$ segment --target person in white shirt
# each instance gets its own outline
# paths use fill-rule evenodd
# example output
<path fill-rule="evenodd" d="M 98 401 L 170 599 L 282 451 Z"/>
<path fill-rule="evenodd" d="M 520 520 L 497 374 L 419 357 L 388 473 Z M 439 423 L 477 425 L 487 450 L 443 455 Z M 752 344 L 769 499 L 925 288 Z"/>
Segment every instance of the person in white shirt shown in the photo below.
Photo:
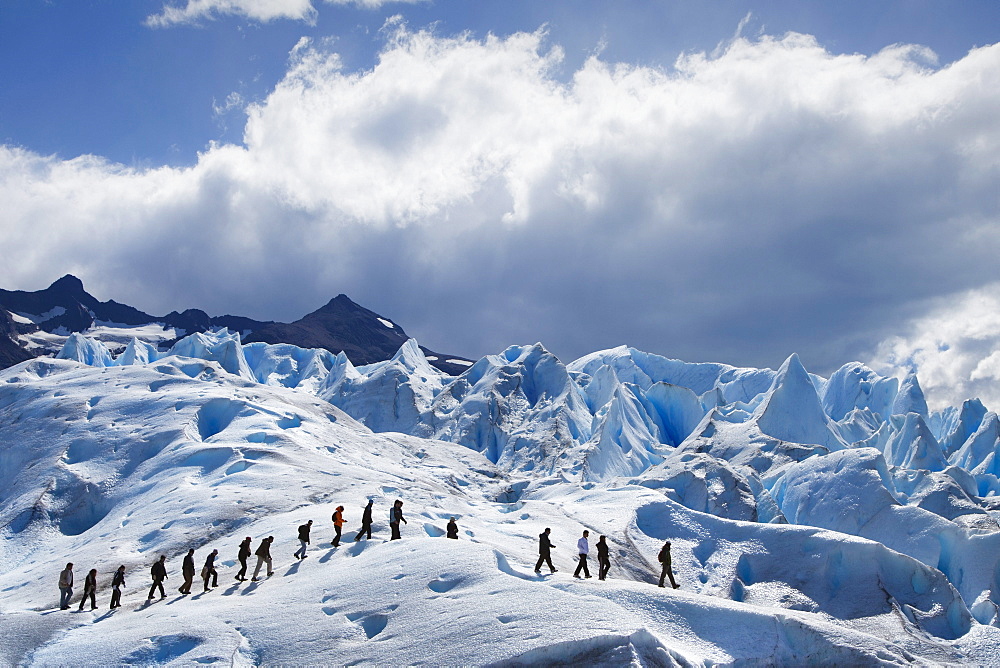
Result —
<path fill-rule="evenodd" d="M 587 561 L 589 550 L 589 543 L 588 541 L 589 531 L 584 530 L 582 536 L 578 541 L 579 563 L 574 573 L 574 577 L 579 578 L 581 570 L 583 571 L 585 578 L 590 578 L 591 576 L 589 572 Z"/>

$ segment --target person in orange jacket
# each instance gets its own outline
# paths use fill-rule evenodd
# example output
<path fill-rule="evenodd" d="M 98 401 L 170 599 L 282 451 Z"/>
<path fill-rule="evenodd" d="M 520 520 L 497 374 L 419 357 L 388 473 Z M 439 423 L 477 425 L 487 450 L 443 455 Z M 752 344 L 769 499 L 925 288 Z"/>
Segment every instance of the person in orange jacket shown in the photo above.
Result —
<path fill-rule="evenodd" d="M 339 547 L 342 531 L 342 527 L 345 521 L 343 515 L 344 507 L 338 505 L 332 516 L 332 518 L 336 534 L 332 542 L 333 547 Z"/>

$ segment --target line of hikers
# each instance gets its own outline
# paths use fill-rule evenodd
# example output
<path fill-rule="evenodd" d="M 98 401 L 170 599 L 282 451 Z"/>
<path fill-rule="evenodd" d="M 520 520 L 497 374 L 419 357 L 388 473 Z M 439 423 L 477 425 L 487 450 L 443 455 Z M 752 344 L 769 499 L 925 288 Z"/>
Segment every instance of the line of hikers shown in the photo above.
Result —
<path fill-rule="evenodd" d="M 550 540 L 551 529 L 546 527 L 539 537 L 539 557 L 534 570 L 536 574 L 540 574 L 542 565 L 547 564 L 551 573 L 558 572 L 551 561 L 551 551 L 555 546 Z M 577 544 L 579 558 L 577 567 L 574 572 L 574 577 L 580 579 L 580 572 L 587 579 L 591 578 L 588 565 L 588 558 L 590 551 L 589 539 L 590 531 L 584 530 Z M 666 541 L 658 554 L 658 560 L 662 566 L 658 587 L 664 587 L 664 580 L 669 577 L 669 581 L 674 589 L 681 587 L 675 582 L 672 570 L 670 549 L 671 543 Z M 609 547 L 606 541 L 606 536 L 601 535 L 596 544 L 599 570 L 598 575 L 598 580 L 605 580 L 611 565 L 609 555 Z"/>
<path fill-rule="evenodd" d="M 262 567 L 266 565 L 266 577 L 274 575 L 270 550 L 274 537 L 269 535 L 251 552 L 252 538 L 248 536 L 240 543 L 237 558 L 241 566 L 235 578 L 239 582 L 247 581 L 248 560 L 252 554 L 257 556 L 257 562 L 250 580 L 257 581 Z M 160 555 L 159 559 L 150 567 L 152 582 L 146 601 L 152 601 L 157 590 L 162 600 L 166 596 L 162 582 L 168 578 L 166 567 L 166 555 Z M 59 576 L 60 608 L 64 610 L 69 609 L 74 585 L 73 563 L 68 563 Z M 218 554 L 217 548 L 209 554 L 200 573 L 204 586 L 203 592 L 207 592 L 218 586 L 218 574 L 215 564 Z M 196 571 L 194 556 L 195 551 L 192 547 L 183 559 L 182 566 L 183 583 L 178 590 L 183 595 L 190 594 Z M 91 603 L 91 610 L 96 610 L 97 569 L 91 569 L 85 579 L 83 596 L 78 609 L 82 611 L 88 598 Z M 397 499 L 390 508 L 389 521 L 392 540 L 401 539 L 400 523 L 407 524 L 402 512 L 403 501 Z M 372 514 L 374 499 L 370 499 L 362 512 L 362 525 L 354 539 L 355 543 L 365 537 L 371 540 L 373 519 Z M 125 566 L 121 565 L 113 575 L 111 609 L 120 607 L 121 592 L 125 585 Z M 309 520 L 298 528 L 299 549 L 292 555 L 299 559 L 305 559 L 313 521 Z M 335 531 L 332 547 L 339 547 L 344 523 L 343 506 L 337 506 L 332 518 Z M 451 517 L 446 528 L 446 538 L 458 539 L 458 528 L 455 517 Z"/>
<path fill-rule="evenodd" d="M 255 550 L 251 551 L 252 538 L 248 536 L 239 545 L 237 558 L 241 567 L 234 578 L 241 583 L 247 580 L 248 560 L 252 554 L 258 558 L 250 581 L 257 581 L 262 567 L 266 565 L 266 577 L 274 575 L 270 550 L 274 536 L 263 538 Z M 167 598 L 162 584 L 168 577 L 166 569 L 166 555 L 161 555 L 150 569 L 152 582 L 146 602 L 152 601 L 157 590 L 161 599 Z M 59 575 L 60 608 L 65 610 L 70 608 L 74 580 L 73 565 L 70 561 Z M 550 550 L 556 546 L 549 540 L 551 529 L 547 527 L 539 536 L 539 557 L 534 573 L 540 573 L 541 566 L 546 563 L 552 573 L 558 572 L 552 563 Z M 215 563 L 219 553 L 214 548 L 204 562 L 200 575 L 206 592 L 218 586 L 218 574 Z M 194 555 L 196 549 L 190 548 L 183 560 L 181 572 L 184 579 L 178 590 L 182 595 L 190 594 L 196 571 Z M 577 543 L 579 561 L 573 577 L 580 578 L 581 570 L 586 578 L 591 578 L 587 561 L 589 553 L 589 531 L 585 530 Z M 78 609 L 83 610 L 89 597 L 92 611 L 96 609 L 97 569 L 91 569 L 85 579 L 83 595 Z M 389 520 L 392 540 L 401 539 L 400 523 L 407 524 L 402 512 L 403 501 L 396 499 L 390 509 Z M 657 558 L 663 566 L 658 586 L 664 587 L 664 579 L 668 577 L 673 588 L 678 588 L 671 570 L 670 542 L 666 541 Z M 596 545 L 599 568 L 599 579 L 604 581 L 611 566 L 606 536 L 601 535 Z M 125 586 L 125 565 L 120 565 L 112 577 L 112 595 L 110 609 L 121 607 L 120 603 L 122 590 Z M 292 555 L 299 560 L 306 559 L 313 521 L 311 519 L 298 527 L 299 549 Z M 362 524 L 353 541 L 372 538 L 372 512 L 374 500 L 370 498 L 362 513 Z M 332 517 L 335 535 L 331 543 L 334 548 L 339 547 L 344 523 L 343 506 L 337 506 Z M 446 528 L 446 538 L 458 540 L 458 528 L 455 517 L 451 517 Z"/>

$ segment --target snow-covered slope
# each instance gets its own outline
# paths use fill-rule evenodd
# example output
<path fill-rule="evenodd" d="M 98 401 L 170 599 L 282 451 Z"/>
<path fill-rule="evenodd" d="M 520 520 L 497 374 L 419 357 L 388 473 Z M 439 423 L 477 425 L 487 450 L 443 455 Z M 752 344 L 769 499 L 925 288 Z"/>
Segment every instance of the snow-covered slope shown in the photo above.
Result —
<path fill-rule="evenodd" d="M 344 355 L 264 343 L 244 344 L 231 332 L 193 334 L 165 354 L 135 341 L 116 357 L 98 341 L 71 336 L 58 359 L 31 359 L 0 374 L 0 549 L 0 664 L 113 663 L 608 664 L 619 665 L 994 663 L 1000 640 L 1000 548 L 997 415 L 970 406 L 928 416 L 915 375 L 900 385 L 860 365 L 847 365 L 828 380 L 808 374 L 794 355 L 777 371 L 683 363 L 621 347 L 564 364 L 540 345 L 515 347 L 480 360 L 459 376 L 446 376 L 428 363 L 414 341 L 385 362 L 355 368 Z M 237 545 L 246 535 L 258 540 L 274 535 L 275 576 L 253 584 L 233 581 Z M 180 558 L 191 546 L 200 564 L 212 549 L 220 550 L 220 588 L 186 597 L 177 594 Z M 593 542 L 606 534 L 613 566 L 608 581 L 572 579 L 577 541 L 584 528 L 591 531 L 591 571 L 597 573 Z M 168 598 L 147 605 L 148 567 L 159 554 L 168 555 Z M 76 563 L 77 583 L 73 612 L 58 611 L 57 575 L 67 560 Z M 670 539 L 680 590 L 658 589 L 656 553 Z M 551 526 L 557 574 L 535 575 L 538 535 Z M 100 611 L 76 612 L 84 573 L 97 567 Z M 106 611 L 111 572 L 121 563 L 128 569 L 124 608 Z M 404 499 L 403 540 L 388 542 L 387 509 L 394 498 Z M 310 559 L 294 560 L 296 526 L 314 519 Z M 352 541 L 368 498 L 375 499 L 374 540 Z M 337 504 L 348 509 L 344 544 L 334 550 L 330 517 Z M 442 537 L 449 516 L 461 526 L 458 542 Z"/>

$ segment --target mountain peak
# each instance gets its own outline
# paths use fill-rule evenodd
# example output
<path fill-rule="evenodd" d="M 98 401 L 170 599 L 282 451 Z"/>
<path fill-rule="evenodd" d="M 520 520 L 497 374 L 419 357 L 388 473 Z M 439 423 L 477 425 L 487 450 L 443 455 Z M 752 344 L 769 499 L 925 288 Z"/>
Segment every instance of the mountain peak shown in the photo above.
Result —
<path fill-rule="evenodd" d="M 48 289 L 60 292 L 74 294 L 79 294 L 85 292 L 82 280 L 71 274 L 66 274 L 51 284 Z"/>

